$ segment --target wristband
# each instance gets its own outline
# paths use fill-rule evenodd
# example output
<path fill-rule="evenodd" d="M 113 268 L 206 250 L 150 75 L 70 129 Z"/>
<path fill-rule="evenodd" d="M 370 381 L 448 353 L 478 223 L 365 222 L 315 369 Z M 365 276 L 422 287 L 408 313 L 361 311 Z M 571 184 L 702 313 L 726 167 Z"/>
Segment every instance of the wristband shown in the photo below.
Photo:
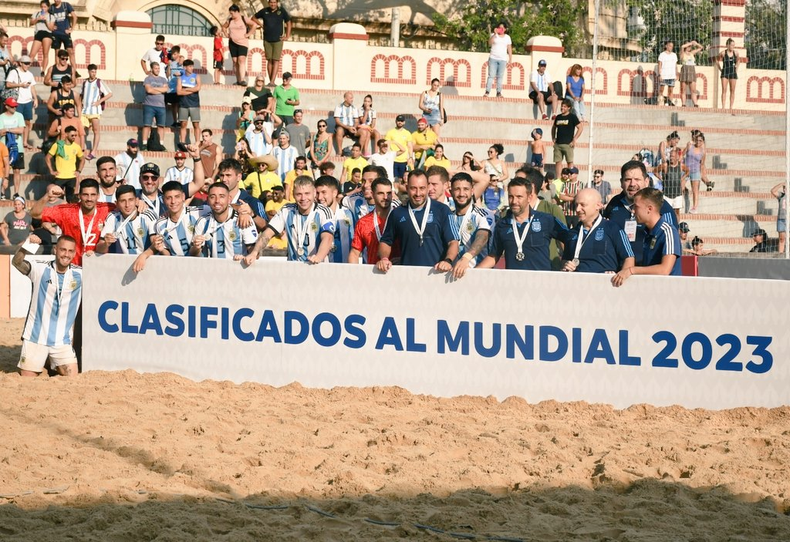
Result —
<path fill-rule="evenodd" d="M 476 257 L 469 252 L 467 252 L 463 255 L 462 259 L 465 259 L 470 260 Z"/>
<path fill-rule="evenodd" d="M 443 261 L 451 265 L 452 265 L 452 259 L 448 258 L 445 258 Z"/>

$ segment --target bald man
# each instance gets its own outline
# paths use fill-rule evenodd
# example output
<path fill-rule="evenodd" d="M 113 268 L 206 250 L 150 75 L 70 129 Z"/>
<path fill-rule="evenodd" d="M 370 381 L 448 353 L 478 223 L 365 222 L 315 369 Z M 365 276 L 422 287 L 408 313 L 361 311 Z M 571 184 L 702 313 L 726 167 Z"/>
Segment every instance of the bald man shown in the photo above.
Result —
<path fill-rule="evenodd" d="M 575 211 L 580 223 L 569 231 L 563 257 L 562 270 L 567 272 L 612 273 L 635 266 L 634 256 L 628 237 L 620 226 L 602 216 L 603 205 L 600 193 L 595 188 L 587 188 L 578 192 L 575 198 Z"/>

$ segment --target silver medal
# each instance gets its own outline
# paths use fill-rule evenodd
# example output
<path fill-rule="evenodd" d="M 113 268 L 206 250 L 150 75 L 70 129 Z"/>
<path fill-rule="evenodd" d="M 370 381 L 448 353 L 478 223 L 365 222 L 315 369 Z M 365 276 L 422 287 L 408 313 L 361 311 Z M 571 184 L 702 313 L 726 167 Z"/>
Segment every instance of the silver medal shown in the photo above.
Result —
<path fill-rule="evenodd" d="M 515 256 L 515 259 L 518 261 L 523 261 L 525 257 L 524 253 L 522 252 L 517 252 Z"/>
<path fill-rule="evenodd" d="M 580 262 L 578 258 L 573 258 L 572 261 L 573 265 L 577 267 L 578 267 Z"/>
<path fill-rule="evenodd" d="M 298 247 L 297 250 L 297 255 L 300 257 L 302 257 L 304 254 L 305 253 L 303 248 L 302 247 Z"/>

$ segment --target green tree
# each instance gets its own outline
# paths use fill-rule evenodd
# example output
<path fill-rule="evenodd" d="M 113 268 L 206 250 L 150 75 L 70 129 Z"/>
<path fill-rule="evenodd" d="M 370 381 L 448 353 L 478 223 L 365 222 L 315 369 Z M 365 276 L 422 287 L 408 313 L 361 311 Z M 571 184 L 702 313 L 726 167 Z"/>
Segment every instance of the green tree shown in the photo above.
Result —
<path fill-rule="evenodd" d="M 674 51 L 678 54 L 681 44 L 694 40 L 707 49 L 711 43 L 713 1 L 709 0 L 628 0 L 628 6 L 636 9 L 644 21 L 644 28 L 636 31 L 633 36 L 638 38 L 643 51 L 639 58 L 634 60 L 647 61 L 655 61 L 664 49 L 664 43 L 668 40 L 672 40 L 675 45 Z M 704 65 L 710 63 L 707 55 L 702 54 L 697 56 L 697 63 Z"/>
<path fill-rule="evenodd" d="M 745 30 L 745 46 L 750 68 L 760 69 L 786 70 L 786 33 L 787 1 L 777 2 L 773 0 L 752 0 L 746 5 Z"/>
<path fill-rule="evenodd" d="M 440 14 L 435 15 L 433 19 L 436 31 L 454 39 L 460 49 L 481 52 L 488 52 L 490 48 L 488 42 L 491 32 L 502 20 L 508 23 L 508 33 L 512 40 L 514 53 L 523 53 L 530 38 L 537 35 L 547 35 L 559 38 L 568 52 L 573 51 L 579 46 L 584 34 L 581 25 L 584 3 L 571 0 L 544 0 L 540 2 L 528 2 L 509 0 L 469 0 L 461 10 L 460 16 L 450 19 Z"/>

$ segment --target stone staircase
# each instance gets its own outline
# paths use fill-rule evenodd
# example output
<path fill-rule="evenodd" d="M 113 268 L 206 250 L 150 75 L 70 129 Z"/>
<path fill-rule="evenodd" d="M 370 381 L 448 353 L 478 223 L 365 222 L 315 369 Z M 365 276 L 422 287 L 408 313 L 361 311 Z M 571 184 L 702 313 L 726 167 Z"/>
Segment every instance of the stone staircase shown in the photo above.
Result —
<path fill-rule="evenodd" d="M 707 247 L 726 252 L 745 252 L 751 247 L 751 232 L 759 225 L 775 236 L 777 201 L 769 195 L 770 188 L 785 179 L 785 122 L 783 113 L 738 110 L 735 115 L 712 110 L 635 105 L 618 106 L 596 105 L 595 144 L 592 156 L 593 167 L 604 170 L 606 179 L 617 189 L 620 166 L 644 146 L 656 152 L 659 143 L 673 130 L 680 132 L 682 145 L 688 142 L 691 128 L 701 129 L 706 135 L 708 177 L 717 185 L 713 192 L 701 192 L 700 214 L 681 215 L 691 226 L 691 235 L 703 236 Z M 551 159 L 550 133 L 551 121 L 535 120 L 532 102 L 518 98 L 490 99 L 453 96 L 446 88 L 445 105 L 450 120 L 440 133 L 447 155 L 457 164 L 465 151 L 472 151 L 479 160 L 485 158 L 487 148 L 497 141 L 505 146 L 504 158 L 512 171 L 529 158 L 529 135 L 533 128 L 542 127 L 549 146 L 547 157 Z M 124 151 L 126 139 L 140 135 L 144 90 L 140 82 L 106 81 L 114 94 L 102 118 L 102 139 L 100 155 L 114 155 Z M 230 153 L 235 142 L 235 124 L 243 90 L 236 86 L 206 85 L 201 93 L 201 126 L 214 130 L 214 140 Z M 378 129 L 383 134 L 394 125 L 395 115 L 406 114 L 408 130 L 416 129 L 418 95 L 397 93 L 374 95 L 374 106 L 378 114 Z M 342 99 L 341 91 L 302 90 L 301 101 L 306 123 L 313 131 L 319 119 L 328 120 L 330 132 L 334 125 L 332 112 Z M 47 182 L 41 175 L 46 169 L 39 154 L 27 157 L 28 169 L 22 177 L 24 196 L 36 198 L 44 192 Z M 169 126 L 163 143 L 169 152 L 142 152 L 148 160 L 158 163 L 163 170 L 172 165 L 176 134 Z M 576 149 L 576 162 L 586 180 L 589 149 L 590 125 L 586 125 Z M 38 146 L 44 125 L 37 122 L 33 144 Z M 37 119 L 46 119 L 46 108 L 42 104 L 37 111 Z M 39 83 L 37 90 L 40 96 L 47 96 L 48 88 Z M 359 90 L 355 95 L 355 104 L 360 105 L 365 93 Z M 88 164 L 83 172 L 90 177 L 95 171 L 93 164 Z M 0 206 L 0 215 L 10 208 Z"/>

